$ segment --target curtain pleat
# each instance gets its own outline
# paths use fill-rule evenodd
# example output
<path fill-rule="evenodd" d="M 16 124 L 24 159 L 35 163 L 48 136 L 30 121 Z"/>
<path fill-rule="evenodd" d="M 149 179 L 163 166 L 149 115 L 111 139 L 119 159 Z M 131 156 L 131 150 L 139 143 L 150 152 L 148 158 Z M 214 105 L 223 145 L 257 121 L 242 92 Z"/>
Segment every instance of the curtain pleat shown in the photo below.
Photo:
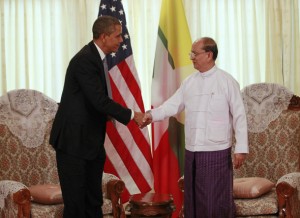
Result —
<path fill-rule="evenodd" d="M 238 80 L 242 88 L 247 85 L 259 82 L 275 82 L 283 85 L 300 95 L 300 63 L 299 0 L 280 0 L 276 1 L 260 0 L 249 1 L 245 0 L 183 0 L 191 37 L 193 41 L 204 36 L 212 37 L 217 41 L 219 48 L 219 55 L 217 61 L 217 65 L 231 74 Z M 78 50 L 92 39 L 92 25 L 97 16 L 100 0 L 5 0 L 0 0 L 0 65 L 0 95 L 15 88 L 27 88 L 39 90 L 57 101 L 60 100 L 66 69 L 70 60 Z M 133 50 L 133 54 L 140 80 L 146 109 L 150 107 L 152 76 L 160 10 L 162 0 L 122 0 L 124 7 Z"/>

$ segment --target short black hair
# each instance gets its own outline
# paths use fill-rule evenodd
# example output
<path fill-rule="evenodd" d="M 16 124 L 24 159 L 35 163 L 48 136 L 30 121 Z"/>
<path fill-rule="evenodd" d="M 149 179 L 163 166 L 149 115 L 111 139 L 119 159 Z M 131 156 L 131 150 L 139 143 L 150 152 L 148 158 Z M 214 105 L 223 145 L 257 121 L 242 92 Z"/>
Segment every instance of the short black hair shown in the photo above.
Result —
<path fill-rule="evenodd" d="M 94 39 L 98 39 L 100 35 L 104 33 L 105 34 L 109 35 L 113 32 L 115 31 L 115 25 L 121 25 L 120 21 L 115 17 L 104 15 L 106 16 L 99 16 L 94 23 L 92 28 L 93 36 Z"/>

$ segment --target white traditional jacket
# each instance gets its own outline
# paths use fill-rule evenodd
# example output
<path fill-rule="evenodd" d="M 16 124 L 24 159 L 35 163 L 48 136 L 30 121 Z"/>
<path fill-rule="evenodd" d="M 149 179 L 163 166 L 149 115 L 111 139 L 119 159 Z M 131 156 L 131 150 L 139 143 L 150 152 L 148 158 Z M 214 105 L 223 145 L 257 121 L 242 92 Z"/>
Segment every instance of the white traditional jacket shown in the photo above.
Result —
<path fill-rule="evenodd" d="M 193 152 L 198 151 L 215 151 L 227 149 L 232 146 L 233 130 L 236 140 L 235 153 L 249 153 L 248 142 L 247 123 L 245 111 L 239 85 L 235 79 L 229 74 L 220 69 L 216 65 L 207 72 L 196 72 L 185 79 L 178 90 L 170 98 L 157 108 L 151 110 L 153 121 L 159 121 L 185 110 L 185 135 L 186 149 Z"/>

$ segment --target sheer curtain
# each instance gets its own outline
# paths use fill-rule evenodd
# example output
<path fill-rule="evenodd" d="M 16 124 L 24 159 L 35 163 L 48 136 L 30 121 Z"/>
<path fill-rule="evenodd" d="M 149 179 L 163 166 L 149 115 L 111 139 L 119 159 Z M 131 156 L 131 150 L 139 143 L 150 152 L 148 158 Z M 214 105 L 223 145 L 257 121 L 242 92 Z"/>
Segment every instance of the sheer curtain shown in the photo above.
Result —
<path fill-rule="evenodd" d="M 28 0 L 24 1 L 16 0 L 1 0 L 1 14 L 0 27 L 1 41 L 0 45 L 1 53 L 1 70 L 0 74 L 1 78 L 0 86 L 1 94 L 13 89 L 20 88 L 29 88 L 38 90 L 59 101 L 63 85 L 66 68 L 71 57 L 86 43 L 92 39 L 91 29 L 98 12 L 94 2 L 90 0 Z"/>
<path fill-rule="evenodd" d="M 264 23 L 263 19 L 264 13 L 264 1 L 260 0 L 249 1 L 245 0 L 231 1 L 233 0 L 222 0 L 224 1 L 212 0 L 206 1 L 204 0 L 193 2 L 185 0 L 187 15 L 192 38 L 194 40 L 203 36 L 209 36 L 213 38 L 217 41 L 219 49 L 219 53 L 217 61 L 217 65 L 231 74 L 239 81 L 241 87 L 257 81 L 264 81 L 264 57 L 263 52 L 265 43 L 263 39 L 265 34 Z"/>
<path fill-rule="evenodd" d="M 122 0 L 123 4 L 126 15 L 127 20 L 128 30 L 130 34 L 134 58 L 136 65 L 137 70 L 141 84 L 141 89 L 145 107 L 146 110 L 150 109 L 151 105 L 151 85 L 153 70 L 154 59 L 159 20 L 161 3 L 162 0 Z"/>
<path fill-rule="evenodd" d="M 242 88 L 249 84 L 257 82 L 276 82 L 286 86 L 299 95 L 300 71 L 300 65 L 299 0 L 280 0 L 276 1 L 260 0 L 249 1 L 245 0 L 183 0 L 191 36 L 193 41 L 202 36 L 210 36 L 217 41 L 219 48 L 219 56 L 217 60 L 217 65 L 232 74 L 239 82 Z M 0 51 L 0 74 L 1 78 L 0 87 L 0 95 L 15 88 L 30 88 L 38 90 L 59 101 L 63 85 L 65 72 L 69 61 L 78 50 L 92 39 L 91 27 L 97 16 L 100 0 L 28 0 L 24 1 L 16 0 L 0 0 Z M 151 83 L 160 9 L 162 0 L 123 0 L 127 21 L 128 28 L 130 33 L 134 57 L 141 84 L 146 109 L 150 108 Z"/>
<path fill-rule="evenodd" d="M 300 0 L 280 0 L 276 1 L 266 1 L 266 7 L 265 11 L 266 17 L 266 28 L 268 31 L 266 38 L 266 47 L 265 56 L 267 57 L 266 64 L 266 80 L 269 81 L 280 83 L 294 91 L 299 95 L 300 93 L 300 88 L 299 84 L 300 80 L 300 24 L 299 16 L 300 12 L 299 4 Z"/>

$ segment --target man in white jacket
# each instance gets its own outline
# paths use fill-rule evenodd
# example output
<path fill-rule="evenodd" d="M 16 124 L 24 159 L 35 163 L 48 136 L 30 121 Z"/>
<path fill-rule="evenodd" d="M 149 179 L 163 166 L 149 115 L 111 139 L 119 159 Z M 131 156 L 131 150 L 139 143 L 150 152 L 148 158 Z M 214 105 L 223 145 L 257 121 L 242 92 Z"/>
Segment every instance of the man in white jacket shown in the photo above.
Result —
<path fill-rule="evenodd" d="M 160 106 L 147 112 L 144 117 L 144 126 L 152 122 L 159 121 L 179 113 L 185 110 L 185 149 L 184 185 L 185 189 L 184 195 L 185 218 L 230 218 L 234 217 L 233 186 L 233 166 L 238 169 L 242 165 L 249 150 L 248 145 L 247 124 L 245 111 L 239 85 L 237 81 L 229 74 L 217 67 L 215 63 L 218 53 L 217 43 L 212 39 L 207 36 L 193 42 L 190 58 L 193 62 L 194 68 L 198 70 L 183 81 L 181 85 L 174 95 L 172 96 Z M 232 165 L 231 150 L 233 138 L 233 131 L 236 141 Z"/>

